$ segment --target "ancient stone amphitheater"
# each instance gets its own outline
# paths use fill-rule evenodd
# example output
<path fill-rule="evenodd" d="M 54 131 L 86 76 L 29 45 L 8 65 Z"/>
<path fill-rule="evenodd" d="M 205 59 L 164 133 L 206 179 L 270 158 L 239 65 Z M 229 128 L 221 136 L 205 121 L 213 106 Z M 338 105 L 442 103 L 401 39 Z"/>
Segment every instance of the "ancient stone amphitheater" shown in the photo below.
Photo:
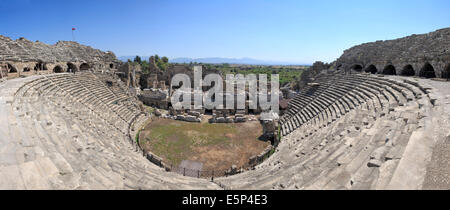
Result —
<path fill-rule="evenodd" d="M 130 95 L 124 84 L 114 75 L 106 72 L 113 71 L 117 61 L 110 53 L 93 55 L 86 51 L 83 59 L 70 57 L 72 46 L 63 47 L 68 56 L 58 57 L 50 55 L 44 58 L 33 59 L 34 52 L 12 40 L 2 39 L 1 43 L 0 60 L 12 66 L 14 61 L 20 63 L 24 55 L 16 52 L 28 53 L 27 65 L 45 63 L 62 65 L 70 62 L 91 63 L 89 70 L 72 73 L 55 73 L 49 70 L 43 73 L 38 70 L 23 77 L 18 71 L 14 78 L 0 82 L 0 189 L 450 189 L 450 83 L 445 81 L 392 75 L 375 75 L 350 68 L 349 62 L 357 62 L 362 68 L 369 64 L 366 58 L 338 59 L 346 67 L 342 70 L 324 70 L 314 78 L 314 84 L 302 89 L 290 103 L 290 109 L 280 120 L 282 139 L 275 153 L 267 160 L 253 169 L 237 175 L 210 180 L 187 177 L 166 171 L 148 161 L 136 146 L 134 138 L 136 131 L 148 117 L 140 108 L 136 97 Z M 443 57 L 450 55 L 449 33 L 450 29 L 446 29 L 444 39 L 437 39 L 445 49 Z M 435 62 L 419 56 L 424 62 L 430 64 Z M 391 57 L 382 65 L 390 65 Z M 448 58 L 438 62 L 450 63 Z M 349 54 L 359 54 L 346 51 L 344 58 Z M 434 37 L 432 33 L 420 36 Z M 21 46 L 20 50 L 9 46 Z M 91 55 L 97 59 L 89 61 Z M 384 61 L 378 60 L 377 66 Z"/>

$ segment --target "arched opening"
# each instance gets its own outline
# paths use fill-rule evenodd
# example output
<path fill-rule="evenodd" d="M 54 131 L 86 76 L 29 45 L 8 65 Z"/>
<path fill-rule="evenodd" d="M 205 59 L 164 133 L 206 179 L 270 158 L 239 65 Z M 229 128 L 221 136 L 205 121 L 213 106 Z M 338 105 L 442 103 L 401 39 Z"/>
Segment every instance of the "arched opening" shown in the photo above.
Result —
<path fill-rule="evenodd" d="M 111 69 L 114 68 L 114 64 L 110 63 L 112 64 L 109 65 Z"/>
<path fill-rule="evenodd" d="M 448 64 L 442 74 L 442 78 L 444 78 L 448 80 L 450 79 L 450 64 Z"/>
<path fill-rule="evenodd" d="M 76 72 L 77 70 L 77 69 L 76 65 L 75 65 L 71 63 L 67 63 L 67 68 L 68 66 L 67 72 Z"/>
<path fill-rule="evenodd" d="M 39 62 L 35 64 L 34 70 L 37 71 L 48 70 L 47 65 L 41 61 L 39 61 Z"/>
<path fill-rule="evenodd" d="M 58 66 L 56 66 L 55 68 L 54 66 L 53 72 L 56 73 L 62 73 L 63 71 L 62 67 Z"/>
<path fill-rule="evenodd" d="M 367 73 L 376 74 L 378 70 L 377 69 L 374 65 L 371 65 L 369 66 L 365 69 L 366 74 Z"/>
<path fill-rule="evenodd" d="M 355 71 L 360 72 L 362 71 L 362 67 L 363 66 L 359 65 L 356 64 L 352 66 L 351 69 L 351 70 Z"/>
<path fill-rule="evenodd" d="M 23 70 L 23 72 L 30 72 L 31 69 L 27 67 L 26 66 Z"/>
<path fill-rule="evenodd" d="M 84 63 L 80 65 L 80 71 L 88 71 L 90 68 L 90 66 L 86 63 Z"/>
<path fill-rule="evenodd" d="M 8 63 L 7 66 L 8 64 L 7 70 L 8 68 L 8 73 L 17 73 L 18 72 L 16 68 L 12 65 Z"/>
<path fill-rule="evenodd" d="M 385 67 L 383 71 L 383 74 L 388 75 L 396 75 L 396 70 L 394 66 L 393 65 L 389 65 Z"/>
<path fill-rule="evenodd" d="M 415 72 L 412 66 L 413 65 L 406 65 L 401 72 L 401 76 L 414 76 L 415 74 Z"/>
<path fill-rule="evenodd" d="M 428 63 L 426 63 L 422 68 L 420 71 L 419 77 L 420 75 L 420 77 L 431 78 L 435 78 L 436 76 L 434 69 L 432 65 Z"/>

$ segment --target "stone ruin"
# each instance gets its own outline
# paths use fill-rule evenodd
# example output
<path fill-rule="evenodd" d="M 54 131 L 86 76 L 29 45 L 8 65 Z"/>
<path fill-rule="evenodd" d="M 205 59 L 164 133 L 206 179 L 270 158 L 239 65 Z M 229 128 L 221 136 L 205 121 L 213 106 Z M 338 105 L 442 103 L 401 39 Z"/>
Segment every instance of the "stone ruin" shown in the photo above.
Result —
<path fill-rule="evenodd" d="M 52 46 L 20 39 L 15 41 L 0 36 L 0 66 L 8 71 L 7 80 L 0 83 L 0 119 L 6 119 L 0 122 L 0 189 L 222 189 L 407 189 L 449 189 L 448 142 L 450 138 L 449 83 L 416 77 L 392 76 L 378 77 L 358 70 L 378 73 L 382 69 L 392 73 L 392 67 L 384 68 L 387 63 L 391 62 L 396 71 L 409 62 L 416 76 L 420 76 L 421 66 L 432 65 L 436 77 L 443 77 L 448 63 L 448 28 L 425 35 L 417 35 L 398 40 L 365 44 L 348 50 L 336 63 L 337 70 L 321 72 L 306 82 L 321 84 L 317 86 L 302 86 L 297 94 L 289 101 L 289 107 L 285 114 L 278 119 L 278 130 L 269 120 L 264 131 L 269 135 L 280 132 L 281 140 L 276 148 L 268 148 L 261 154 L 249 159 L 249 163 L 259 163 L 246 172 L 235 167 L 227 173 L 234 176 L 214 178 L 214 180 L 186 177 L 160 169 L 162 160 L 141 150 L 135 138 L 149 116 L 139 108 L 139 102 L 129 94 L 127 83 L 117 78 L 114 55 L 70 42 L 61 42 Z M 67 69 L 80 68 L 74 73 L 67 73 Z M 431 72 L 428 66 L 422 72 Z M 69 67 L 68 62 L 73 63 L 75 67 Z M 33 77 L 22 77 L 34 73 Z"/>
<path fill-rule="evenodd" d="M 143 75 L 139 68 L 131 66 L 131 64 L 123 64 L 119 70 L 124 75 L 136 75 L 134 76 L 121 76 L 125 80 L 133 80 L 126 82 L 130 84 L 139 84 L 133 87 L 142 89 L 139 98 L 147 105 L 162 109 L 166 109 L 171 106 L 171 98 L 175 91 L 181 87 L 172 86 L 171 79 L 175 74 L 185 74 L 190 76 L 192 87 L 194 83 L 194 72 L 192 66 L 173 64 L 165 71 L 161 71 L 155 64 L 150 69 L 150 73 Z M 258 102 L 254 102 L 248 99 L 251 97 L 247 86 L 245 92 L 238 93 L 236 86 L 235 88 L 234 96 L 235 100 L 235 108 L 230 110 L 232 115 L 234 115 L 237 109 L 237 97 L 243 95 L 247 98 L 245 106 L 245 114 L 260 114 L 262 111 L 258 104 L 256 109 L 250 109 L 251 105 Z M 213 69 L 207 69 L 203 66 L 203 78 L 209 74 L 217 74 L 221 75 L 220 71 Z M 168 92 L 167 98 L 160 97 L 158 92 Z M 202 89 L 203 93 L 213 87 L 207 86 L 203 86 Z M 232 93 L 225 92 L 223 101 L 226 105 L 226 97 Z M 213 112 L 213 110 L 204 110 L 192 110 L 195 111 L 199 111 L 203 114 L 206 112 Z M 192 108 L 194 105 L 194 92 L 191 92 L 192 104 Z M 239 115 L 237 121 L 239 122 L 246 121 Z M 154 58 L 151 57 L 149 62 L 154 64 Z M 226 88 L 226 81 L 223 82 L 223 87 Z M 270 89 L 270 84 L 268 84 L 268 88 Z M 221 118 L 218 122 L 222 122 Z M 134 71 L 136 73 L 129 73 Z"/>
<path fill-rule="evenodd" d="M 441 78 L 450 79 L 450 27 L 426 34 L 415 35 L 393 40 L 372 42 L 359 45 L 344 51 L 344 53 L 336 62 L 336 68 L 348 71 L 365 72 L 375 74 L 410 76 L 416 76 L 428 78 Z"/>
<path fill-rule="evenodd" d="M 212 113 L 212 118 L 209 119 L 209 123 L 243 123 L 247 122 L 247 118 L 245 115 L 245 110 L 226 110 L 228 109 L 218 110 L 214 109 Z M 234 111 L 234 115 L 233 113 Z"/>
<path fill-rule="evenodd" d="M 277 146 L 279 142 L 280 138 L 279 131 L 279 117 L 277 113 L 269 112 L 263 112 L 260 117 L 260 121 L 263 127 L 263 138 L 271 141 L 272 145 Z"/>
<path fill-rule="evenodd" d="M 2 73 L 2 77 L 13 78 L 38 74 L 44 74 L 70 72 L 93 70 L 109 70 L 117 68 L 120 62 L 112 52 L 104 52 L 75 42 L 67 41 L 60 41 L 53 45 L 48 45 L 39 41 L 33 42 L 23 38 L 15 40 L 0 35 L 0 64 L 6 65 L 7 74 Z"/>
<path fill-rule="evenodd" d="M 155 107 L 155 108 L 168 110 L 169 108 L 169 94 L 167 90 L 159 89 L 145 89 L 139 94 L 139 98 L 145 105 Z"/>

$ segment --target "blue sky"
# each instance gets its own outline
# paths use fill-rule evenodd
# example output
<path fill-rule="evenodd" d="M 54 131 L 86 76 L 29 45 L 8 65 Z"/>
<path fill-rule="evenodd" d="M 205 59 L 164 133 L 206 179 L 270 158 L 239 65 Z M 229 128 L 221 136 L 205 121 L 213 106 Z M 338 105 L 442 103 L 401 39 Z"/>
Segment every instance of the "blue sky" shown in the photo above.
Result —
<path fill-rule="evenodd" d="M 96 0 L 0 0 L 0 34 L 16 39 L 21 37 L 53 44 L 59 40 L 72 40 L 71 27 L 77 28 L 75 35 L 76 41 L 103 50 L 110 50 L 119 56 L 160 54 L 170 58 L 185 57 L 195 58 L 212 57 L 240 58 L 247 57 L 264 60 L 303 63 L 311 63 L 317 60 L 331 62 L 340 56 L 344 50 L 354 45 L 372 41 L 399 38 L 407 35 L 425 33 L 450 26 L 450 1 L 446 0 L 327 0 L 302 1 L 298 0 L 145 0 L 140 1 Z"/>

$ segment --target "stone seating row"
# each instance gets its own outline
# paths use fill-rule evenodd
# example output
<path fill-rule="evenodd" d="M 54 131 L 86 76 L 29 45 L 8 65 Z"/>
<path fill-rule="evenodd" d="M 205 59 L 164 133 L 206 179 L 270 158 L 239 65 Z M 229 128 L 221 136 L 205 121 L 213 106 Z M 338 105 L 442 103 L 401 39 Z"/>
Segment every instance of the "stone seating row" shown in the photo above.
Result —
<path fill-rule="evenodd" d="M 0 189 L 7 189 L 198 189 L 202 188 L 211 189 L 219 189 L 216 185 L 212 184 L 205 180 L 196 180 L 166 172 L 148 162 L 140 153 L 136 153 L 133 145 L 129 143 L 129 136 L 125 134 L 112 122 L 83 101 L 77 100 L 68 92 L 54 86 L 49 78 L 41 76 L 37 79 L 27 83 L 15 92 L 12 102 L 4 103 L 3 96 L 0 100 L 0 110 L 2 110 L 2 120 L 4 116 L 8 124 L 0 129 L 1 136 L 0 165 Z M 135 121 L 141 123 L 147 118 L 141 114 Z M 9 103 L 12 108 L 5 108 Z"/>
<path fill-rule="evenodd" d="M 231 188 L 257 189 L 251 186 L 258 186 L 258 189 L 378 189 L 385 189 L 394 184 L 393 179 L 397 168 L 414 130 L 419 127 L 420 118 L 416 118 L 421 109 L 416 100 L 409 101 L 403 106 L 390 107 L 388 100 L 397 101 L 386 89 L 391 88 L 392 93 L 400 100 L 408 100 L 405 96 L 417 95 L 420 99 L 419 89 L 412 86 L 395 84 L 395 85 L 380 83 L 379 90 L 385 92 L 386 96 L 374 89 L 374 84 L 362 85 L 355 88 L 347 94 L 347 100 L 351 99 L 351 95 L 358 97 L 365 102 L 343 115 L 339 116 L 339 109 L 343 111 L 346 104 L 342 98 L 337 99 L 325 110 L 284 137 L 275 154 L 267 162 L 244 174 L 229 178 L 218 179 L 219 183 Z M 303 114 L 298 115 L 299 120 L 293 120 L 281 126 L 293 127 L 295 123 L 308 116 L 306 109 Z M 326 105 L 324 97 L 320 97 L 322 105 Z M 332 123 L 329 117 L 336 118 Z M 357 98 L 353 101 L 357 105 Z M 316 107 L 322 107 L 318 103 Z M 296 119 L 295 114 L 291 118 Z"/>
<path fill-rule="evenodd" d="M 110 104 L 106 101 L 102 100 L 98 94 L 107 93 L 109 90 L 104 85 L 99 82 L 96 85 L 92 77 L 90 79 L 88 74 L 74 76 L 71 74 L 58 74 L 56 75 L 49 75 L 34 82 L 34 86 L 32 88 L 40 90 L 36 92 L 42 92 L 45 96 L 52 97 L 62 97 L 68 94 L 75 100 L 84 104 L 94 110 L 105 118 L 110 120 L 114 125 L 122 131 L 125 132 L 130 121 L 139 112 L 136 108 L 125 105 L 117 104 Z M 82 81 L 91 81 L 89 85 Z M 84 76 L 88 76 L 85 78 L 79 78 Z M 99 90 L 103 88 L 105 90 Z"/>
<path fill-rule="evenodd" d="M 306 97 L 301 92 L 295 99 L 291 101 L 290 108 L 293 108 L 285 114 L 280 121 L 282 135 L 285 136 L 300 126 L 304 123 L 309 121 L 316 116 L 320 116 L 313 122 L 329 122 L 328 117 L 333 116 L 339 117 L 360 106 L 370 100 L 374 100 L 378 103 L 374 103 L 372 107 L 376 110 L 380 110 L 387 107 L 403 106 L 422 94 L 410 84 L 406 83 L 397 82 L 387 79 L 383 79 L 354 74 L 356 75 L 337 77 L 331 85 L 318 94 L 313 97 Z M 333 111 L 337 114 L 332 115 Z"/>

